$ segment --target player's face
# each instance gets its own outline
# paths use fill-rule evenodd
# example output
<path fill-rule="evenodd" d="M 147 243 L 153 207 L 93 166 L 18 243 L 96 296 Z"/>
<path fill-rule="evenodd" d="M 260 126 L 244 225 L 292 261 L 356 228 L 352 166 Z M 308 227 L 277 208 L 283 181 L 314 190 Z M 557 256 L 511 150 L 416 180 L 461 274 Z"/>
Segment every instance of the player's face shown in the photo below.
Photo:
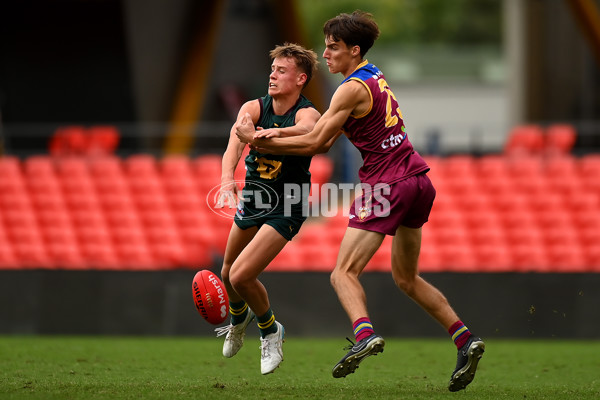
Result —
<path fill-rule="evenodd" d="M 330 73 L 341 73 L 345 76 L 354 69 L 353 61 L 358 48 L 358 46 L 350 47 L 342 40 L 336 41 L 331 37 L 329 36 L 325 38 L 325 49 L 323 55 Z"/>
<path fill-rule="evenodd" d="M 294 93 L 303 84 L 302 77 L 302 73 L 298 69 L 293 58 L 275 58 L 272 63 L 271 69 L 271 73 L 269 76 L 269 85 L 268 92 L 270 96 L 283 95 Z"/>

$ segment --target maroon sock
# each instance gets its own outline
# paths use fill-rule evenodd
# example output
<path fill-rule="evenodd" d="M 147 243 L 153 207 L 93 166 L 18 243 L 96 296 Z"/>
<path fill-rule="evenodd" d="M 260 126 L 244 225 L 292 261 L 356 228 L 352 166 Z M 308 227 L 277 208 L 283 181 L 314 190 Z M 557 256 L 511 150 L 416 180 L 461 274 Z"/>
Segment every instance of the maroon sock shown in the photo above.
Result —
<path fill-rule="evenodd" d="M 365 318 L 360 318 L 353 323 L 353 329 L 355 337 L 357 342 L 373 334 L 374 332 L 372 324 L 369 318 L 363 317 Z"/>
<path fill-rule="evenodd" d="M 467 342 L 471 334 L 468 328 L 459 320 L 450 327 L 448 331 L 452 338 L 458 349 L 462 348 Z"/>

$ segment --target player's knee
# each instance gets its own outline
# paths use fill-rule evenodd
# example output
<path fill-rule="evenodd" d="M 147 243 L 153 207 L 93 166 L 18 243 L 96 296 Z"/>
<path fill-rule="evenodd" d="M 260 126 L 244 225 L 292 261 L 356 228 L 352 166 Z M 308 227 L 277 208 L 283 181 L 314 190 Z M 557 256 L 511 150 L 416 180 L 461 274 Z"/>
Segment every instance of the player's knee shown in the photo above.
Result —
<path fill-rule="evenodd" d="M 221 279 L 226 285 L 229 284 L 230 284 L 230 265 L 226 265 L 224 264 L 221 271 Z"/>
<path fill-rule="evenodd" d="M 239 293 L 240 289 L 241 291 L 247 283 L 247 280 L 244 275 L 244 274 L 234 272 L 236 271 L 231 271 L 228 275 L 227 279 L 230 285 Z"/>
<path fill-rule="evenodd" d="M 330 284 L 335 288 L 338 281 L 338 279 L 339 273 L 334 269 L 330 275 Z"/>
<path fill-rule="evenodd" d="M 416 276 L 412 275 L 407 275 L 396 273 L 394 273 L 393 276 L 394 281 L 397 287 L 401 289 L 405 293 L 410 296 L 414 291 L 415 286 Z"/>
<path fill-rule="evenodd" d="M 330 281 L 331 285 L 335 288 L 339 286 L 341 282 L 348 280 L 358 280 L 358 275 L 354 271 L 345 269 L 338 268 L 336 267 L 330 275 Z"/>

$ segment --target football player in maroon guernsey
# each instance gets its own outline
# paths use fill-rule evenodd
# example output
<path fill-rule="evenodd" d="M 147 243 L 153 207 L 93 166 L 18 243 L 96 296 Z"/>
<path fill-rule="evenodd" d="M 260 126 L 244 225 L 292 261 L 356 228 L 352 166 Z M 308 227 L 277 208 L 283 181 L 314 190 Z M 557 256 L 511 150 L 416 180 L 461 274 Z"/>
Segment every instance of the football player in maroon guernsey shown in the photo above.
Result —
<path fill-rule="evenodd" d="M 379 35 L 379 29 L 371 14 L 356 10 L 351 14 L 341 14 L 327 21 L 324 26 L 325 48 L 323 55 L 330 73 L 341 73 L 344 79 L 333 95 L 328 109 L 319 120 L 312 131 L 306 135 L 286 138 L 264 138 L 254 128 L 251 121 L 243 121 L 236 131 L 240 140 L 275 154 L 310 155 L 321 151 L 324 145 L 342 131 L 362 154 L 363 164 L 358 173 L 364 190 L 350 209 L 348 227 L 341 243 L 336 265 L 331 275 L 331 282 L 345 311 L 353 324 L 356 342 L 332 370 L 333 376 L 337 378 L 353 373 L 364 358 L 383 351 L 385 343 L 383 338 L 375 333 L 367 309 L 365 292 L 359 280 L 360 275 L 387 235 L 393 236 L 391 267 L 393 280 L 398 287 L 418 304 L 447 331 L 458 349 L 457 366 L 451 375 L 449 391 L 462 390 L 473 380 L 478 363 L 485 349 L 484 341 L 470 333 L 442 293 L 419 276 L 418 264 L 421 242 L 422 225 L 428 220 L 436 192 L 426 173 L 430 169 L 424 160 L 414 149 L 408 138 L 402 114 L 395 96 L 381 71 L 363 57 Z"/>

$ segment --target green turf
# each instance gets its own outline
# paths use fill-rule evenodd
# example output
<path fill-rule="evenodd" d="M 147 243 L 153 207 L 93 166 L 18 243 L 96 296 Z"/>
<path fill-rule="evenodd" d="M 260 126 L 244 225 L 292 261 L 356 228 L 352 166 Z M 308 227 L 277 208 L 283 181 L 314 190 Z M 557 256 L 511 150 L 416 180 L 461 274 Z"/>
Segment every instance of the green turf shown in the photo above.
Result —
<path fill-rule="evenodd" d="M 344 340 L 287 337 L 284 347 L 285 360 L 273 375 L 260 375 L 260 355 L 258 337 L 247 337 L 245 346 L 235 358 L 225 359 L 220 355 L 222 339 L 178 337 L 150 338 L 128 337 L 74 337 L 2 336 L 0 340 L 0 399 L 369 399 L 549 399 L 600 399 L 600 341 L 530 341 L 486 340 L 487 349 L 474 381 L 465 391 L 450 393 L 446 388 L 449 375 L 455 364 L 456 354 L 448 340 L 412 340 L 387 338 L 385 352 L 365 360 L 354 374 L 342 379 L 331 378 L 331 368 L 343 354 Z"/>

